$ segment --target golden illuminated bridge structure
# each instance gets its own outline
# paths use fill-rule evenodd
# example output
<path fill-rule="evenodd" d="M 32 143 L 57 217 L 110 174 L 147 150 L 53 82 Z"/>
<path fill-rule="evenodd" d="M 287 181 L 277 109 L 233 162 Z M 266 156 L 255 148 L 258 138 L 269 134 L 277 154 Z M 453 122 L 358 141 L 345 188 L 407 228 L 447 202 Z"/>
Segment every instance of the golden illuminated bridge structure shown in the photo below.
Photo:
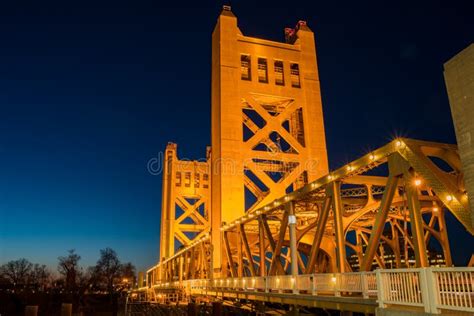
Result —
<path fill-rule="evenodd" d="M 223 8 L 212 36 L 212 137 L 205 161 L 179 160 L 176 143 L 167 145 L 164 158 L 160 261 L 139 279 L 139 288 L 129 295 L 127 309 L 130 313 L 139 306 L 195 304 L 187 313 L 195 315 L 198 304 L 212 304 L 215 316 L 226 306 L 262 314 L 273 312 L 305 313 L 318 308 L 346 313 L 355 312 L 384 315 L 395 309 L 400 313 L 474 313 L 474 268 L 453 267 L 445 215 L 450 212 L 470 234 L 474 234 L 474 215 L 470 208 L 457 146 L 402 138 L 398 138 L 335 170 L 328 169 L 322 106 L 314 37 L 306 23 L 300 21 L 295 29 L 285 29 L 286 43 L 281 43 L 244 36 L 237 26 L 237 19 L 228 7 Z"/>

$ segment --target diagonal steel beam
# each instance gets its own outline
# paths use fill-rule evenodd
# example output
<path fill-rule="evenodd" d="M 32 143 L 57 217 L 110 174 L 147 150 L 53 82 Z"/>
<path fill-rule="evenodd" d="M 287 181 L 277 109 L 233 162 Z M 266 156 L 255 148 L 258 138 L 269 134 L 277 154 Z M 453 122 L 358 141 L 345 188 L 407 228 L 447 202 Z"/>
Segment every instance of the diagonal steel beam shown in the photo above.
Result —
<path fill-rule="evenodd" d="M 276 245 L 275 241 L 272 235 L 271 230 L 268 224 L 266 215 L 264 214 L 260 216 L 261 218 L 262 225 L 266 236 L 267 236 L 272 253 L 275 253 Z M 279 272 L 283 273 L 283 268 L 280 261 L 279 263 L 278 261 L 277 268 L 279 271 Z M 271 264 L 271 259 L 266 258 L 270 262 Z"/>
<path fill-rule="evenodd" d="M 264 231 L 269 241 L 270 247 L 272 252 L 274 252 L 276 247 L 274 239 L 272 235 L 271 230 L 268 224 L 266 215 L 264 214 L 260 216 L 262 225 L 263 225 Z"/>
<path fill-rule="evenodd" d="M 319 215 L 313 242 L 310 253 L 307 266 L 306 265 L 305 274 L 309 274 L 314 272 L 314 268 L 316 260 L 325 229 L 325 227 L 329 214 L 331 203 L 331 197 L 327 196 L 323 203 L 323 205 Z"/>
<path fill-rule="evenodd" d="M 259 243 L 260 271 L 260 276 L 264 277 L 266 274 L 266 267 L 265 260 L 266 254 L 265 237 L 264 233 L 265 235 L 264 227 L 262 222 L 261 217 L 258 218 L 259 228 Z"/>
<path fill-rule="evenodd" d="M 367 247 L 360 268 L 361 271 L 370 271 L 374 257 L 382 234 L 384 229 L 385 223 L 387 219 L 390 208 L 395 192 L 397 188 L 398 181 L 398 177 L 391 174 L 388 179 L 384 192 L 380 206 L 379 212 L 377 212 L 375 220 Z"/>
<path fill-rule="evenodd" d="M 408 208 L 410 215 L 410 223 L 413 240 L 416 263 L 416 267 L 428 267 L 429 265 L 427 256 L 426 251 L 426 246 L 424 238 L 424 223 L 423 219 L 421 215 L 420 203 L 418 197 L 418 191 L 414 184 L 414 174 L 407 169 L 404 174 Z"/>
<path fill-rule="evenodd" d="M 283 214 L 283 217 L 281 221 L 279 236 L 276 246 L 276 248 L 274 251 L 270 267 L 269 275 L 271 275 L 275 274 L 278 265 L 281 265 L 280 259 L 281 257 L 281 252 L 288 224 L 288 213 L 286 210 Z"/>
<path fill-rule="evenodd" d="M 247 258 L 249 267 L 251 274 L 251 276 L 256 276 L 256 274 L 254 262 L 252 254 L 250 250 L 250 249 L 244 226 L 243 224 L 240 224 L 239 227 L 241 239 L 244 247 L 245 254 Z"/>
<path fill-rule="evenodd" d="M 233 277 L 237 277 L 237 271 L 236 271 L 232 255 L 228 238 L 228 232 L 224 231 L 223 235 L 225 251 L 226 251 L 227 258 L 231 271 L 231 276 Z"/>

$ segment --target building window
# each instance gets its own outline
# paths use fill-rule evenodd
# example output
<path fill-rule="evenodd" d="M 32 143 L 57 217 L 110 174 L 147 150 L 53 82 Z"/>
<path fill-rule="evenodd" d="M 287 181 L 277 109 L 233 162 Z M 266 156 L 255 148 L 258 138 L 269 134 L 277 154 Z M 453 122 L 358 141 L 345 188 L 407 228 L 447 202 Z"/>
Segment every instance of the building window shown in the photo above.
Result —
<path fill-rule="evenodd" d="M 207 174 L 203 174 L 203 188 L 207 189 L 210 186 L 208 185 L 209 179 L 209 175 Z"/>
<path fill-rule="evenodd" d="M 300 88 L 300 76 L 299 65 L 295 63 L 291 63 L 290 65 L 291 75 L 291 83 L 292 87 Z"/>
<path fill-rule="evenodd" d="M 181 186 L 181 174 L 180 172 L 176 172 L 176 186 L 179 187 Z"/>
<path fill-rule="evenodd" d="M 251 64 L 250 55 L 241 55 L 241 79 L 244 80 L 251 80 Z"/>
<path fill-rule="evenodd" d="M 284 85 L 284 80 L 283 65 L 283 61 L 278 61 L 278 60 L 274 62 L 275 80 L 275 84 L 278 85 Z"/>
<path fill-rule="evenodd" d="M 198 188 L 200 187 L 200 175 L 199 173 L 195 173 L 195 187 Z"/>
<path fill-rule="evenodd" d="M 263 58 L 258 58 L 258 81 L 262 83 L 268 83 L 267 63 L 267 59 Z"/>
<path fill-rule="evenodd" d="M 191 183 L 191 172 L 185 172 L 184 182 L 184 186 L 186 187 L 190 187 Z"/>

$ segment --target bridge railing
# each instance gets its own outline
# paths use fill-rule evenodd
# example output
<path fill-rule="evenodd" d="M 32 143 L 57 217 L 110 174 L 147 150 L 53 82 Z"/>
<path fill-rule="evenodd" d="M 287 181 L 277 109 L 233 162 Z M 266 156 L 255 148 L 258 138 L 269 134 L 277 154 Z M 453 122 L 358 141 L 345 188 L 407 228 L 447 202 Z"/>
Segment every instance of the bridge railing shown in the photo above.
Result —
<path fill-rule="evenodd" d="M 314 295 L 325 294 L 340 296 L 341 293 L 360 294 L 364 297 L 375 296 L 377 295 L 375 272 L 317 274 L 299 275 L 295 277 L 288 275 L 257 277 L 227 278 L 210 280 L 206 279 L 193 280 L 183 281 L 183 286 L 188 289 L 193 293 L 205 291 L 220 291 L 224 290 L 254 292 L 276 292 L 280 293 L 284 292 L 301 293 Z"/>
<path fill-rule="evenodd" d="M 431 272 L 434 280 L 435 293 L 439 294 L 435 298 L 437 307 L 442 308 L 465 311 L 466 309 L 474 313 L 474 268 L 433 268 Z"/>
<path fill-rule="evenodd" d="M 377 270 L 376 274 L 378 294 L 378 303 L 381 308 L 391 305 L 414 306 L 423 308 L 425 312 L 438 314 L 442 310 L 450 310 L 468 312 L 474 312 L 474 268 L 464 268 L 460 267 L 452 268 L 440 268 L 433 267 L 429 268 L 398 269 L 384 270 Z"/>
<path fill-rule="evenodd" d="M 439 313 L 443 310 L 461 311 L 474 313 L 474 268 L 465 268 L 461 267 L 445 268 L 430 267 L 429 268 L 393 269 L 380 269 L 373 272 L 338 273 L 310 274 L 293 276 L 289 275 L 277 276 L 211 279 L 200 279 L 162 283 L 158 285 L 152 286 L 153 290 L 168 289 L 182 289 L 188 294 L 203 294 L 229 291 L 259 293 L 298 293 L 315 296 L 319 295 L 350 296 L 360 295 L 364 298 L 376 298 L 380 308 L 385 308 L 391 306 L 405 306 L 418 307 L 428 313 Z"/>

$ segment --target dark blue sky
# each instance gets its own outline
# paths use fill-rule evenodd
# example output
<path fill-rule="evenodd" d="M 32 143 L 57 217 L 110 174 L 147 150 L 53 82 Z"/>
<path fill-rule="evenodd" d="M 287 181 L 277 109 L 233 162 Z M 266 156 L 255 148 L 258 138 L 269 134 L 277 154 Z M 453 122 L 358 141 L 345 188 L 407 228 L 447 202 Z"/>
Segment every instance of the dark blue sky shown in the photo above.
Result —
<path fill-rule="evenodd" d="M 163 7 L 156 1 L 39 2 L 33 5 L 18 1 L 0 5 L 0 262 L 21 257 L 55 266 L 57 257 L 74 247 L 83 258 L 82 265 L 91 265 L 97 260 L 99 249 L 109 246 L 115 249 L 123 260 L 130 260 L 140 268 L 150 266 L 157 259 L 160 217 L 161 177 L 148 174 L 146 165 L 169 141 L 178 142 L 180 157 L 202 158 L 210 141 L 210 60 L 211 34 L 222 3 L 201 1 L 175 3 L 177 7 Z M 453 143 L 455 139 L 442 73 L 442 64 L 474 40 L 473 1 L 410 1 L 346 2 L 324 1 L 275 2 L 233 1 L 232 5 L 243 34 L 283 41 L 283 27 L 294 26 L 299 19 L 306 20 L 316 36 L 330 164 L 333 168 L 387 142 L 395 133 L 414 138 Z M 472 249 L 472 240 L 457 223 L 452 220 L 455 233 L 451 244 L 467 244 L 466 252 Z M 454 247 L 458 258 L 466 254 Z"/>

